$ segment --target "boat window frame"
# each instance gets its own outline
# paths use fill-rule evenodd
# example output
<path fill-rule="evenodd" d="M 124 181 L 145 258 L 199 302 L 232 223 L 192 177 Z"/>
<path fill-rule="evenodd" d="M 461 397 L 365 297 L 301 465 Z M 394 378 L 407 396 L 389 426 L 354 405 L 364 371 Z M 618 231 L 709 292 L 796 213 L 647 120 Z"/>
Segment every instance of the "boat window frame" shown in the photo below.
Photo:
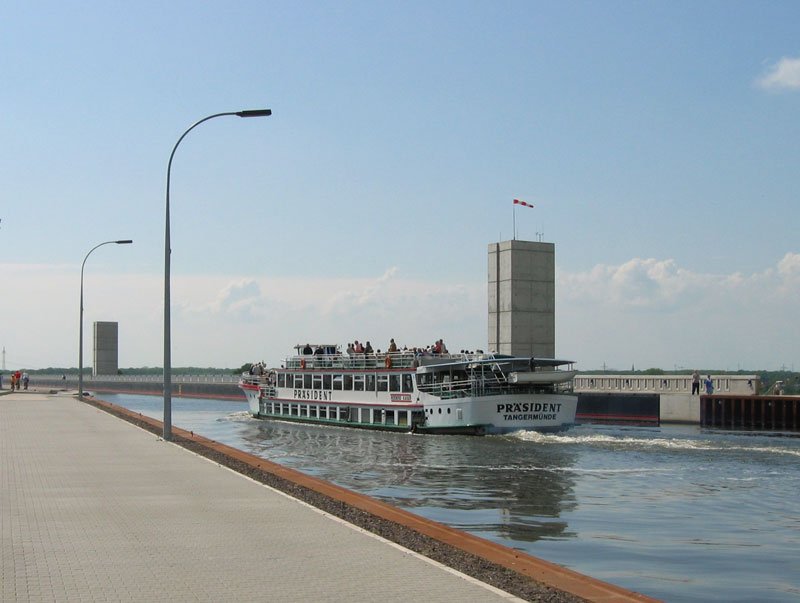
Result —
<path fill-rule="evenodd" d="M 376 390 L 378 392 L 388 392 L 388 382 L 389 384 L 388 374 L 377 374 L 376 385 L 377 385 Z"/>

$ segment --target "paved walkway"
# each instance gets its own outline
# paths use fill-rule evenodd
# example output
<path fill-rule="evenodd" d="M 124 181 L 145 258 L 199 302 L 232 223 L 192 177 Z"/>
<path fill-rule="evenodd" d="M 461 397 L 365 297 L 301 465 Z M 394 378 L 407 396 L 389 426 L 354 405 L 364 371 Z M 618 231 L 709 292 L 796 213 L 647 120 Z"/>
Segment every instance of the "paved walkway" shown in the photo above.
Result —
<path fill-rule="evenodd" d="M 0 396 L 0 538 L 2 549 L 0 596 L 1 601 L 344 601 L 510 601 L 513 597 L 409 552 L 207 460 L 66 395 L 23 392 Z"/>

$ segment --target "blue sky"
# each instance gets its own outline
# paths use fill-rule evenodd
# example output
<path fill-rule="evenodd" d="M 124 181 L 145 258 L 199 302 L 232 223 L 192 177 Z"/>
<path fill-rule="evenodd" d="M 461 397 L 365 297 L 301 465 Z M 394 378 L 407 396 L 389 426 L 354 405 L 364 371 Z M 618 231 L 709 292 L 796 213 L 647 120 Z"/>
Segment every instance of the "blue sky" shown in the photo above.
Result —
<path fill-rule="evenodd" d="M 120 366 L 160 366 L 162 362 L 164 203 L 167 159 L 175 142 L 191 123 L 217 112 L 269 106 L 274 115 L 260 119 L 218 118 L 189 133 L 176 153 L 172 174 L 173 365 L 237 366 L 253 359 L 276 363 L 296 342 L 366 340 L 382 348 L 391 336 L 410 347 L 443 338 L 452 349 L 486 347 L 486 246 L 512 237 L 512 198 L 537 205 L 517 210 L 517 238 L 555 242 L 557 270 L 557 355 L 578 360 L 579 367 L 798 368 L 796 302 L 800 293 L 800 261 L 795 214 L 800 146 L 800 4 L 793 2 L 203 2 L 44 2 L 4 4 L 0 28 L 2 79 L 0 134 L 0 343 L 7 351 L 7 367 L 77 366 L 80 265 L 90 248 L 107 239 L 132 238 L 134 246 L 106 246 L 93 252 L 86 265 L 85 338 L 95 320 L 120 321 Z"/>

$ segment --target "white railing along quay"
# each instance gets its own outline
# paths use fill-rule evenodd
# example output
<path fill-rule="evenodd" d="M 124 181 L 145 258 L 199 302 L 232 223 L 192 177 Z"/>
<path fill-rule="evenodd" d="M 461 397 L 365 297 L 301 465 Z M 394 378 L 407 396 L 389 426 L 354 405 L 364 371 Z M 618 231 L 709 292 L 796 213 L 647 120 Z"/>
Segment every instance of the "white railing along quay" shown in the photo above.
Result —
<path fill-rule="evenodd" d="M 207 374 L 205 375 L 172 375 L 172 379 L 173 383 L 238 383 L 239 375 L 229 374 Z M 153 383 L 159 383 L 163 382 L 163 375 L 108 375 L 84 376 L 84 381 L 123 382 L 142 383 L 146 382 Z M 64 374 L 37 374 L 31 376 L 32 380 L 37 379 L 52 381 L 62 381 L 73 382 L 77 381 L 78 377 L 77 373 L 66 373 Z M 66 375 L 66 379 L 62 378 Z"/>

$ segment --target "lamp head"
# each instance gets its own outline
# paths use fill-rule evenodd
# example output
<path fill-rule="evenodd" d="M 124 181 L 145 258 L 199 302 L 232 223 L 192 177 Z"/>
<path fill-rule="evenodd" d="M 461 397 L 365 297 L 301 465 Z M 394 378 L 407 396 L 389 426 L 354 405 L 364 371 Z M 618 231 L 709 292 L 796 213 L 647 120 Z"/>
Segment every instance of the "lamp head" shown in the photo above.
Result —
<path fill-rule="evenodd" d="M 257 117 L 270 116 L 272 113 L 271 109 L 259 109 L 255 110 L 245 110 L 234 113 L 240 117 Z"/>

